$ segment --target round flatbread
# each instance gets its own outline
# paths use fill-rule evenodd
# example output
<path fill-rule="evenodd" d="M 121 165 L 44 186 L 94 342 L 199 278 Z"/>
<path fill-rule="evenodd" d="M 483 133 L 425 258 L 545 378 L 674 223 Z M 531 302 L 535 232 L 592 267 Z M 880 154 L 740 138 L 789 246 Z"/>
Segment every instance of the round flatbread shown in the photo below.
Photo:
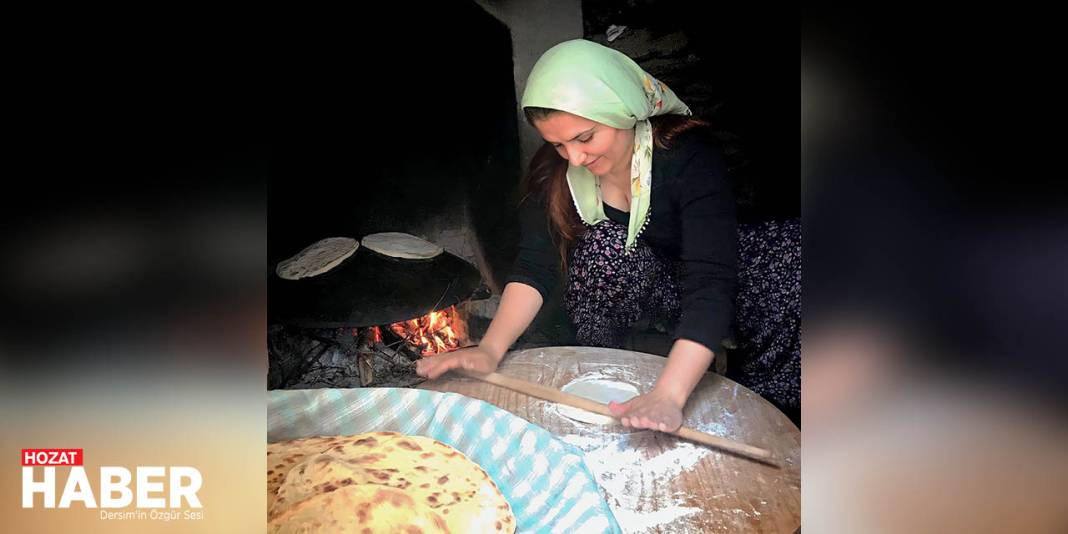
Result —
<path fill-rule="evenodd" d="M 387 232 L 368 235 L 361 239 L 363 246 L 380 254 L 391 257 L 406 259 L 431 259 L 445 252 L 443 248 L 435 244 L 410 234 L 395 232 Z"/>
<path fill-rule="evenodd" d="M 279 263 L 276 268 L 276 274 L 283 279 L 294 280 L 318 275 L 326 272 L 335 267 L 351 256 L 358 248 L 360 244 L 356 239 L 342 237 L 334 237 L 321 240 L 304 249 L 294 256 Z"/>
<path fill-rule="evenodd" d="M 434 439 L 391 432 L 375 432 L 351 436 L 317 437 L 268 444 L 268 531 L 273 532 L 302 532 L 313 529 L 335 532 L 405 532 L 416 528 L 425 533 L 442 532 L 515 532 L 515 518 L 508 503 L 487 473 L 456 449 Z"/>
<path fill-rule="evenodd" d="M 572 382 L 567 384 L 560 389 L 564 392 L 605 404 L 611 401 L 622 403 L 640 394 L 636 387 L 628 383 L 602 379 L 586 379 Z M 611 417 L 564 405 L 558 405 L 557 410 L 561 415 L 576 421 L 593 424 L 608 425 L 613 424 L 617 421 Z"/>

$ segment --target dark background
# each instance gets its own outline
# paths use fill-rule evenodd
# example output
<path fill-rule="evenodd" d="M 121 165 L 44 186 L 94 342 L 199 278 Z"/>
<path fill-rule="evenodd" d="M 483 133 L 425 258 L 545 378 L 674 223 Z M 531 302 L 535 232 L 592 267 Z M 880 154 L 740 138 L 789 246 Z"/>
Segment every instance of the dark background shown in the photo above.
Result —
<path fill-rule="evenodd" d="M 519 162 L 510 38 L 507 28 L 475 4 L 463 2 L 391 8 L 403 16 L 402 34 L 390 39 L 362 39 L 357 31 L 310 56 L 296 52 L 290 57 L 296 69 L 286 72 L 283 84 L 294 81 L 292 94 L 284 95 L 290 107 L 279 119 L 271 156 L 268 227 L 270 236 L 269 264 L 273 265 L 321 238 L 338 235 L 359 238 L 372 232 L 391 231 L 411 233 L 431 219 L 454 216 L 465 200 L 479 238 L 493 245 L 486 248 L 492 268 L 503 271 L 514 256 L 517 228 L 511 215 L 518 200 Z"/>
<path fill-rule="evenodd" d="M 699 10 L 693 2 L 674 0 L 584 0 L 583 5 L 584 37 L 624 52 L 654 76 L 668 85 L 691 109 L 694 115 L 709 122 L 724 146 L 738 204 L 740 222 L 801 216 L 801 181 L 795 158 L 799 138 L 797 101 L 792 93 L 798 72 L 794 40 L 797 30 L 793 9 L 741 3 L 704 3 Z M 607 41 L 607 29 L 614 25 L 628 28 L 612 41 Z"/>
<path fill-rule="evenodd" d="M 120 24 L 118 13 L 73 11 L 62 17 L 30 12 L 19 15 L 26 32 L 11 60 L 10 126 L 15 135 L 8 145 L 14 169 L 0 198 L 0 223 L 9 257 L 3 268 L 4 345 L 8 354 L 34 346 L 71 347 L 92 339 L 119 346 L 134 338 L 146 340 L 194 317 L 199 327 L 213 332 L 171 338 L 216 340 L 211 324 L 232 307 L 266 299 L 265 278 L 277 262 L 322 237 L 396 230 L 441 214 L 463 197 L 474 207 L 469 213 L 498 276 L 510 266 L 518 233 L 512 214 L 519 197 L 518 125 L 508 30 L 474 3 L 461 3 L 378 6 L 351 19 L 295 15 L 275 25 L 245 13 L 144 13 L 139 24 Z M 789 216 L 800 213 L 799 179 L 792 163 L 793 129 L 791 29 L 787 16 L 763 17 L 758 9 L 720 8 L 712 17 L 678 17 L 679 4 L 586 2 L 586 38 L 601 40 L 607 24 L 624 24 L 657 37 L 684 32 L 686 43 L 673 53 L 699 60 L 680 62 L 654 51 L 638 59 L 671 85 L 726 141 L 745 217 Z M 50 360 L 15 358 L 20 366 L 46 366 Z M 207 298 L 218 311 L 196 311 Z"/>

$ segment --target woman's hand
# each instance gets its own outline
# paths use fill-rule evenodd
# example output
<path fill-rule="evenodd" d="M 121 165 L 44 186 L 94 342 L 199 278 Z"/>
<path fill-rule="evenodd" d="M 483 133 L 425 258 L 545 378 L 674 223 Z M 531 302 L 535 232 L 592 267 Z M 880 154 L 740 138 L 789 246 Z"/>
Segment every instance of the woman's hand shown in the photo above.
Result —
<path fill-rule="evenodd" d="M 679 403 L 677 395 L 670 394 L 661 389 L 655 388 L 651 391 L 623 403 L 610 402 L 608 406 L 611 412 L 615 417 L 620 418 L 622 424 L 627 427 L 652 429 L 667 432 L 673 432 L 679 429 L 682 423 L 682 411 L 685 401 Z"/>
<path fill-rule="evenodd" d="M 416 367 L 416 373 L 420 376 L 435 379 L 447 372 L 456 368 L 482 373 L 489 373 L 495 371 L 501 359 L 488 349 L 478 346 L 474 346 L 435 356 L 423 358 L 418 361 Z"/>
<path fill-rule="evenodd" d="M 609 403 L 609 409 L 614 416 L 620 419 L 622 424 L 627 427 L 652 429 L 668 432 L 676 432 L 682 425 L 682 410 L 688 398 L 714 358 L 713 352 L 697 342 L 681 338 L 676 340 L 668 357 L 668 361 L 652 391 L 634 398 L 622 404 L 613 402 Z"/>

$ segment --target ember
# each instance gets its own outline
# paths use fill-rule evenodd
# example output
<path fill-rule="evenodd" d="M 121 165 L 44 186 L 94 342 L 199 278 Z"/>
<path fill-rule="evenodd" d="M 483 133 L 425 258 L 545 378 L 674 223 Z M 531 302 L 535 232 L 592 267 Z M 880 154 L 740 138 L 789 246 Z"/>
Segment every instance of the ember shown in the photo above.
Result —
<path fill-rule="evenodd" d="M 470 329 L 467 323 L 469 316 L 463 306 L 454 306 L 425 316 L 388 325 L 360 327 L 349 326 L 317 329 L 272 325 L 268 336 L 269 362 L 268 389 L 308 389 L 320 387 L 344 388 L 357 387 L 411 387 L 423 381 L 414 371 L 418 359 L 463 347 L 469 342 Z M 475 332 L 481 331 L 476 324 Z"/>

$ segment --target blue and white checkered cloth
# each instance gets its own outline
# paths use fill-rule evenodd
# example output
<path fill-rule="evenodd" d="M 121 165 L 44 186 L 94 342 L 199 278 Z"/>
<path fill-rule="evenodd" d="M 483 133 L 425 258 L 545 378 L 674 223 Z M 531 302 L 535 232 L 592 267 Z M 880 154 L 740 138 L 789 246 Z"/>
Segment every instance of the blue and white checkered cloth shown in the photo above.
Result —
<path fill-rule="evenodd" d="M 540 533 L 544 532 L 621 533 L 620 529 L 579 449 L 554 438 L 549 432 L 491 404 L 459 394 L 400 388 L 361 388 L 355 389 L 268 390 L 268 443 L 320 435 L 348 435 L 377 431 L 390 431 L 433 438 L 452 446 L 480 465 L 493 479 L 511 505 L 516 516 L 518 533 Z"/>

